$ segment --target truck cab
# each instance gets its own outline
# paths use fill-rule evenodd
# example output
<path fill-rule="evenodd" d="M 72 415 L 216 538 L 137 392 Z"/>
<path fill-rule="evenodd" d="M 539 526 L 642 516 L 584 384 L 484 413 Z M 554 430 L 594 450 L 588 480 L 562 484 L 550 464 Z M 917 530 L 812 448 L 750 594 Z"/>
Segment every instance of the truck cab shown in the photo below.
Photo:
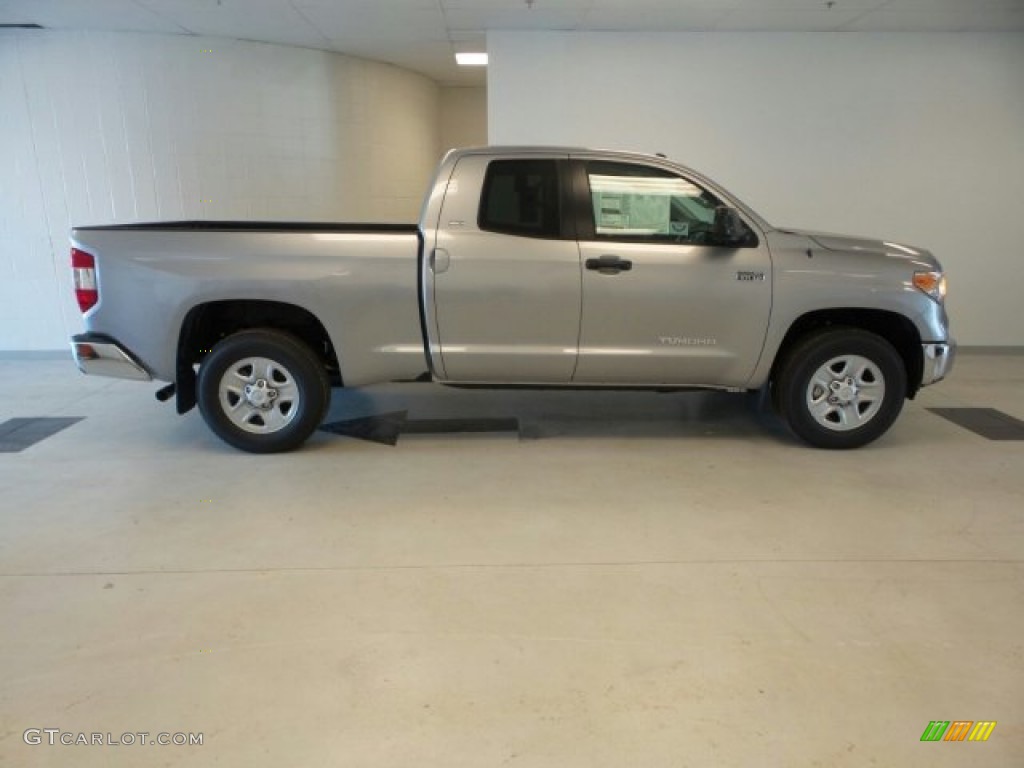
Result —
<path fill-rule="evenodd" d="M 422 269 L 432 368 L 443 381 L 483 383 L 499 380 L 520 384 L 745 387 L 763 349 L 771 311 L 772 281 L 771 254 L 757 218 L 705 179 L 650 158 L 621 154 L 524 150 L 458 152 L 446 160 L 424 215 L 427 254 Z M 721 231 L 722 210 L 735 215 L 733 232 Z"/>

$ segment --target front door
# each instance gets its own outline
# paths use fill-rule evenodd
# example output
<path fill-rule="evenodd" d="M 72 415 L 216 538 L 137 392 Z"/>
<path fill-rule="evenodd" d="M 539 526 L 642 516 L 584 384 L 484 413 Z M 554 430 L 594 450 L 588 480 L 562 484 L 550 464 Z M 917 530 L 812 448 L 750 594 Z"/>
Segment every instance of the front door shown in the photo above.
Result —
<path fill-rule="evenodd" d="M 566 155 L 498 159 L 469 155 L 458 160 L 443 201 L 436 243 L 428 258 L 444 378 L 454 382 L 479 383 L 565 384 L 570 381 L 576 363 L 581 306 L 580 252 L 573 232 L 567 229 L 562 175 L 566 167 Z"/>
<path fill-rule="evenodd" d="M 588 384 L 653 384 L 705 386 L 742 386 L 753 372 L 763 346 L 771 308 L 772 274 L 769 251 L 751 230 L 752 239 L 743 247 L 723 247 L 710 244 L 715 211 L 723 202 L 696 182 L 663 168 L 623 162 L 581 158 L 573 163 L 577 194 L 589 198 L 581 216 L 580 252 L 583 265 L 583 303 L 579 358 L 573 382 Z"/>

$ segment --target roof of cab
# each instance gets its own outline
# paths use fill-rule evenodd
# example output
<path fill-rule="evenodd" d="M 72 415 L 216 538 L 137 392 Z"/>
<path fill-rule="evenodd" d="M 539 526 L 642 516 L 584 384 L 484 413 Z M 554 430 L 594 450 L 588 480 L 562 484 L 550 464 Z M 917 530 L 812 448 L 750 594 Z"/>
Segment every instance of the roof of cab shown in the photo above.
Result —
<path fill-rule="evenodd" d="M 490 145 L 483 146 L 460 148 L 451 150 L 451 154 L 459 156 L 472 155 L 517 155 L 540 154 L 564 154 L 568 155 L 597 154 L 628 158 L 666 160 L 666 156 L 653 153 L 644 153 L 624 150 L 552 145 Z"/>

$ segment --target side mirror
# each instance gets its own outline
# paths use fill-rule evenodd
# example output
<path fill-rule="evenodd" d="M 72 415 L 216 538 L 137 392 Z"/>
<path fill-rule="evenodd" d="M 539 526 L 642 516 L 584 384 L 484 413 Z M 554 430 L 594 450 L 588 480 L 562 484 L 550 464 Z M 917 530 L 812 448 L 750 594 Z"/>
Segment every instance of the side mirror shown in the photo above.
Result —
<path fill-rule="evenodd" d="M 742 247 L 750 244 L 752 237 L 752 232 L 743 221 L 736 209 L 726 206 L 720 206 L 716 208 L 711 235 L 712 244 L 721 246 Z"/>

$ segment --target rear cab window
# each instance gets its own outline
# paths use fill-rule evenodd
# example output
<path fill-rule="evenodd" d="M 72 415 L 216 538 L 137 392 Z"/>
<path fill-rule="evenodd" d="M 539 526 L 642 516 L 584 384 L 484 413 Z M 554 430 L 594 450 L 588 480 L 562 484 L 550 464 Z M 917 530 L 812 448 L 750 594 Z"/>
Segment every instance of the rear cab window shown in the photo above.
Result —
<path fill-rule="evenodd" d="M 490 161 L 485 176 L 478 218 L 478 228 L 484 231 L 536 238 L 560 238 L 562 230 L 562 209 L 559 176 L 559 163 L 553 159 L 513 159 Z"/>

